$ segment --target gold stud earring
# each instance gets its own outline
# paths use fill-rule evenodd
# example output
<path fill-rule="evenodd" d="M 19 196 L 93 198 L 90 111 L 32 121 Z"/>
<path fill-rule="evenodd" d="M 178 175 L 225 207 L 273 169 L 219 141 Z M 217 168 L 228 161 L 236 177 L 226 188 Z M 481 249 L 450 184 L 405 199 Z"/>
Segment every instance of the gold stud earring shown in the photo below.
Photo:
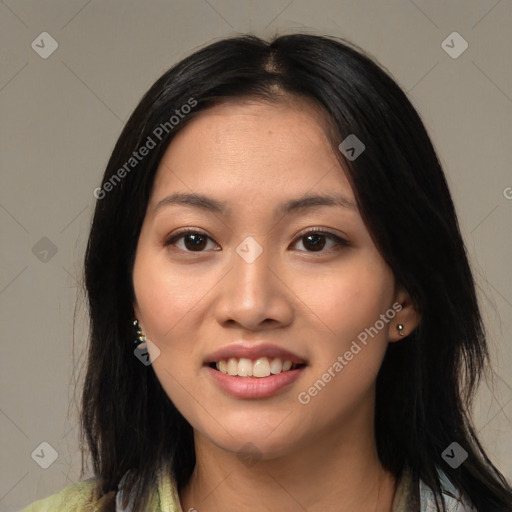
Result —
<path fill-rule="evenodd" d="M 402 324 L 398 324 L 397 327 L 397 329 L 400 335 L 403 336 L 405 335 L 403 329 L 404 331 L 404 325 Z"/>

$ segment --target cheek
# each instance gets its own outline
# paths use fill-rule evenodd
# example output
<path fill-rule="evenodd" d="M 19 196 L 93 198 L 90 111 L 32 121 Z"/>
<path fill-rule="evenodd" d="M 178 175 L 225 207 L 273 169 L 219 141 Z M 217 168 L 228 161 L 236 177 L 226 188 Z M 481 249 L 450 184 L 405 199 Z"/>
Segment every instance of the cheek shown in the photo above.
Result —
<path fill-rule="evenodd" d="M 343 411 L 352 411 L 362 403 L 370 403 L 362 398 L 370 394 L 388 346 L 388 324 L 381 321 L 380 316 L 386 312 L 392 302 L 394 290 L 394 276 L 378 258 L 365 261 L 351 261 L 336 273 L 336 279 L 325 279 L 321 286 L 315 286 L 316 292 L 309 295 L 309 305 L 328 329 L 327 336 L 320 340 L 315 351 L 315 363 L 311 370 L 311 380 L 307 383 L 313 394 L 318 393 L 314 407 L 320 407 L 325 413 L 335 415 Z M 324 410 L 333 407 L 330 413 Z M 322 382 L 328 381 L 324 388 Z M 374 329 L 377 322 L 378 329 Z"/>
<path fill-rule="evenodd" d="M 370 395 L 388 345 L 387 329 L 389 324 L 380 321 L 380 316 L 386 312 L 392 302 L 394 290 L 394 280 L 391 272 L 378 259 L 364 265 L 348 265 L 339 273 L 337 279 L 326 279 L 324 286 L 315 288 L 317 292 L 309 296 L 310 306 L 329 328 L 331 334 L 318 345 L 316 363 L 312 369 L 310 387 L 303 390 L 311 397 L 314 404 L 312 409 L 319 408 L 327 415 L 334 417 L 341 412 L 351 415 L 358 407 L 364 407 L 371 403 L 363 398 Z M 374 329 L 377 322 L 378 329 Z"/>
<path fill-rule="evenodd" d="M 308 305 L 329 329 L 331 333 L 339 342 L 337 348 L 341 348 L 354 339 L 368 328 L 374 325 L 379 318 L 390 306 L 393 295 L 393 277 L 386 269 L 375 271 L 376 266 L 369 265 L 363 268 L 343 269 L 337 273 L 338 277 L 334 279 L 330 276 L 308 293 Z"/>
<path fill-rule="evenodd" d="M 205 272 L 201 273 L 196 267 L 171 265 L 165 250 L 153 250 L 147 246 L 138 252 L 133 271 L 133 281 L 140 318 L 147 338 L 157 346 L 160 352 L 157 358 L 153 360 L 152 367 L 165 392 L 182 413 L 187 416 L 193 414 L 194 408 L 189 406 L 194 402 L 190 397 L 197 385 L 197 361 L 201 356 L 196 338 L 199 328 L 194 312 L 200 306 L 206 292 L 213 287 L 216 281 Z"/>
<path fill-rule="evenodd" d="M 139 309 L 149 337 L 165 342 L 172 340 L 174 331 L 179 330 L 180 324 L 200 303 L 206 291 L 214 285 L 209 285 L 208 275 L 197 270 L 197 267 L 172 265 L 165 251 L 156 251 L 153 255 L 149 250 L 140 253 L 135 263 L 133 277 L 135 292 Z"/>

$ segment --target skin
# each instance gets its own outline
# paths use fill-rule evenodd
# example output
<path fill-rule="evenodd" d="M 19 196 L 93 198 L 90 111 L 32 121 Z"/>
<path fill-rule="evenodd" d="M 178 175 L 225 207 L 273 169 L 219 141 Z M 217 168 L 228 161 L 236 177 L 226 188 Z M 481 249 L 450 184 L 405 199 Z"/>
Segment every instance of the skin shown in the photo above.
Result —
<path fill-rule="evenodd" d="M 225 511 L 390 511 L 396 482 L 378 461 L 374 436 L 375 380 L 389 343 L 401 339 L 396 326 L 404 323 L 406 335 L 418 325 L 418 316 L 406 292 L 396 286 L 393 273 L 381 257 L 355 205 L 355 197 L 326 136 L 327 125 L 316 107 L 302 100 L 285 100 L 278 104 L 244 100 L 225 102 L 199 115 L 174 138 L 159 165 L 137 249 L 133 277 L 136 299 L 134 311 L 146 336 L 161 350 L 152 366 L 164 390 L 194 429 L 197 463 L 190 481 L 179 493 L 184 512 L 193 507 L 200 512 Z M 271 397 L 263 399 L 238 399 L 227 394 L 215 384 L 203 364 L 208 354 L 243 338 L 249 344 L 263 341 L 288 349 L 309 362 L 298 381 Z M 326 372 L 362 331 L 376 322 L 397 301 L 403 309 L 305 406 L 296 399 Z M 334 193 L 344 196 L 353 207 L 322 206 L 280 217 L 272 214 L 277 204 L 308 193 Z M 215 213 L 184 205 L 166 205 L 154 211 L 160 200 L 175 192 L 199 192 L 226 203 L 230 214 Z M 314 227 L 328 230 L 349 243 L 343 246 L 326 236 L 324 249 L 316 252 L 305 236 Z M 235 248 L 249 235 L 264 249 L 261 255 L 250 264 L 240 257 Z M 166 246 L 165 241 L 182 227 L 191 227 L 207 236 L 198 252 L 187 235 Z M 248 462 L 238 455 L 251 456 L 248 442 L 258 454 Z"/>

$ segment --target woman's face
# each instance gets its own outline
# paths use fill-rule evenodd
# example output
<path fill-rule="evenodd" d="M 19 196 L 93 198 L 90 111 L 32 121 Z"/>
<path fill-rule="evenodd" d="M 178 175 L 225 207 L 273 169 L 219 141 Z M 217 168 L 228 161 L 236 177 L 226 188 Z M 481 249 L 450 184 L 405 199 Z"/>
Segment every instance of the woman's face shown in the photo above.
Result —
<path fill-rule="evenodd" d="M 282 455 L 326 434 L 348 435 L 372 426 L 375 380 L 389 341 L 398 339 L 397 301 L 403 298 L 395 288 L 393 273 L 379 254 L 358 211 L 353 192 L 326 137 L 321 117 L 308 103 L 273 104 L 242 101 L 224 103 L 200 114 L 174 138 L 160 163 L 138 243 L 133 275 L 136 298 L 134 309 L 145 335 L 160 351 L 152 366 L 166 393 L 197 433 L 218 446 L 233 453 L 250 442 L 265 459 Z M 338 201 L 312 200 L 302 201 L 307 196 L 328 196 Z M 192 193 L 203 198 L 184 200 Z M 184 227 L 192 233 L 179 235 Z M 157 355 L 150 342 L 150 354 Z"/>

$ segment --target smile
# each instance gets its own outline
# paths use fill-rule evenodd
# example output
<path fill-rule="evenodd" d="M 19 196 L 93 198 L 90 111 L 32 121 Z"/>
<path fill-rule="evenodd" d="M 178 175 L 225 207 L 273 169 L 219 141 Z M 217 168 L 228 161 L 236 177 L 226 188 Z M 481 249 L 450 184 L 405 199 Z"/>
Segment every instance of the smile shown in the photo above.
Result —
<path fill-rule="evenodd" d="M 265 378 L 285 372 L 291 371 L 306 365 L 303 364 L 293 363 L 289 360 L 283 360 L 279 358 L 273 358 L 261 357 L 253 361 L 248 358 L 238 358 L 232 357 L 226 360 L 222 360 L 210 364 L 210 367 L 215 368 L 222 373 L 227 375 L 247 378 L 245 377 Z"/>
<path fill-rule="evenodd" d="M 215 384 L 224 392 L 236 398 L 243 399 L 250 399 L 267 398 L 273 396 L 289 387 L 301 377 L 306 368 L 305 364 L 290 363 L 290 361 L 283 361 L 281 370 L 277 373 L 270 373 L 270 367 L 273 366 L 276 371 L 280 363 L 269 362 L 265 363 L 258 363 L 259 359 L 253 363 L 249 358 L 250 365 L 242 360 L 237 360 L 233 358 L 235 362 L 231 362 L 231 367 L 233 370 L 238 367 L 237 374 L 231 375 L 215 368 L 217 365 L 228 371 L 229 361 L 219 361 L 219 363 L 212 363 L 204 367 Z M 256 371 L 261 377 L 245 375 L 246 376 L 238 375 L 239 364 L 242 364 L 242 374 L 244 371 L 244 367 L 249 371 Z M 263 377 L 263 371 L 269 374 Z M 289 369 L 282 369 L 289 367 Z"/>

